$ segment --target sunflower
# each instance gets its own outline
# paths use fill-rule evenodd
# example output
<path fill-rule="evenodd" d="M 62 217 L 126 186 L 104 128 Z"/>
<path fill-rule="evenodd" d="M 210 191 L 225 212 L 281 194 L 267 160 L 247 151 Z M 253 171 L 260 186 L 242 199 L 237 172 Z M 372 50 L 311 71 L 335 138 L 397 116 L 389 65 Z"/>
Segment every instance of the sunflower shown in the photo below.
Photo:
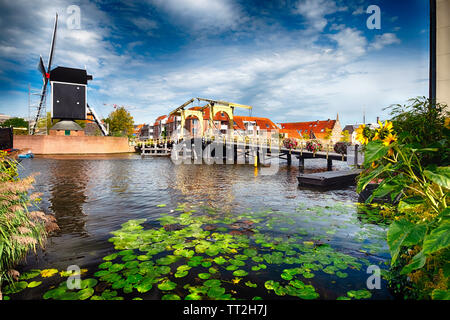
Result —
<path fill-rule="evenodd" d="M 393 142 L 397 141 L 397 136 L 392 134 L 393 133 L 390 133 L 382 140 L 384 145 L 387 146 L 388 146 Z"/>
<path fill-rule="evenodd" d="M 356 134 L 356 139 L 364 145 L 368 143 L 369 141 L 368 137 L 365 135 L 366 129 L 366 128 L 365 124 L 361 124 L 356 130 L 357 136 Z"/>
<path fill-rule="evenodd" d="M 392 135 L 393 129 L 393 123 L 389 121 L 388 123 L 387 119 L 384 124 L 382 122 L 378 121 L 379 126 L 380 126 L 377 130 L 373 139 L 374 140 L 380 140 L 384 141 L 389 135 Z"/>

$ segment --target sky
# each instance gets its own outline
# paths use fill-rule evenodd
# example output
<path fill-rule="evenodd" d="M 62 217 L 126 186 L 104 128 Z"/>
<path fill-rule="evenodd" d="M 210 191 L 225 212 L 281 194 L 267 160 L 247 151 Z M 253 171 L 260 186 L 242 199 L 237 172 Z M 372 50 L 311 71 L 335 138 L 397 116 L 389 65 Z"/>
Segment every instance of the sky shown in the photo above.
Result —
<path fill-rule="evenodd" d="M 361 123 L 365 112 L 367 122 L 388 118 L 389 111 L 383 109 L 393 104 L 405 104 L 409 98 L 428 95 L 429 35 L 429 0 L 271 0 L 158 0 L 118 1 L 54 0 L 50 1 L 0 0 L 0 112 L 11 116 L 28 117 L 28 87 L 41 90 L 42 77 L 37 68 L 40 54 L 47 65 L 55 13 L 60 16 L 52 67 L 61 66 L 85 69 L 94 76 L 88 87 L 88 103 L 104 118 L 113 110 L 113 104 L 125 106 L 131 113 L 136 123 L 153 123 L 157 116 L 166 114 L 189 99 L 197 97 L 228 101 L 252 106 L 253 110 L 236 109 L 236 114 L 266 117 L 277 123 L 334 119 L 338 113 L 342 125 Z M 371 4 L 380 7 L 380 29 L 369 29 L 366 22 L 372 14 L 366 10 Z M 74 5 L 80 9 L 79 26 L 68 8 Z"/>

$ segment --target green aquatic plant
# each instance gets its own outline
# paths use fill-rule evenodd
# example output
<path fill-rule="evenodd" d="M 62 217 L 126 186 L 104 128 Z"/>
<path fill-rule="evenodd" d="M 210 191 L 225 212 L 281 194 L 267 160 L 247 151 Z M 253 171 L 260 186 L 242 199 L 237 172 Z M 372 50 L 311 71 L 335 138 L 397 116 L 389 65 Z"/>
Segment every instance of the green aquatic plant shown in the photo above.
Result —
<path fill-rule="evenodd" d="M 321 297 L 311 281 L 315 276 L 328 277 L 332 281 L 349 276 L 347 269 L 361 270 L 363 263 L 361 259 L 337 251 L 327 244 L 321 243 L 319 236 L 302 239 L 310 234 L 303 232 L 301 237 L 294 231 L 300 228 L 294 223 L 286 234 L 266 233 L 267 222 L 271 221 L 273 227 L 286 224 L 288 214 L 284 212 L 274 212 L 267 210 L 260 212 L 247 212 L 237 215 L 224 214 L 216 210 L 196 211 L 184 205 L 180 211 L 181 206 L 173 210 L 173 215 L 163 214 L 157 220 L 160 225 L 147 224 L 145 219 L 134 219 L 122 224 L 121 228 L 112 232 L 112 237 L 108 240 L 114 245 L 114 251 L 108 253 L 98 265 L 96 270 L 91 271 L 92 276 L 84 281 L 83 289 L 77 290 L 69 290 L 62 285 L 51 288 L 44 295 L 44 299 L 87 299 L 96 300 L 145 298 L 156 293 L 164 300 L 179 300 L 223 299 L 230 300 L 240 298 L 241 289 L 254 290 L 259 300 L 263 290 L 268 295 L 288 296 L 304 299 L 316 299 Z M 307 210 L 309 215 L 319 214 L 329 217 L 333 208 Z M 43 277 L 42 270 L 38 272 L 31 270 L 29 276 L 41 277 L 32 280 L 39 282 Z M 52 274 L 55 278 L 59 273 L 48 269 L 44 274 Z M 35 290 L 27 285 L 26 290 Z"/>
<path fill-rule="evenodd" d="M 11 286 L 21 286 L 22 282 L 16 283 L 18 272 L 13 269 L 17 264 L 23 260 L 29 251 L 36 252 L 36 249 L 43 246 L 48 233 L 57 229 L 56 221 L 54 217 L 35 210 L 31 212 L 27 209 L 41 196 L 37 193 L 30 195 L 26 192 L 31 188 L 34 181 L 34 176 L 30 176 L 22 179 L 18 177 L 18 164 L 15 160 L 9 159 L 6 152 L 0 150 L 0 301 L 2 298 L 2 284 L 7 283 Z"/>

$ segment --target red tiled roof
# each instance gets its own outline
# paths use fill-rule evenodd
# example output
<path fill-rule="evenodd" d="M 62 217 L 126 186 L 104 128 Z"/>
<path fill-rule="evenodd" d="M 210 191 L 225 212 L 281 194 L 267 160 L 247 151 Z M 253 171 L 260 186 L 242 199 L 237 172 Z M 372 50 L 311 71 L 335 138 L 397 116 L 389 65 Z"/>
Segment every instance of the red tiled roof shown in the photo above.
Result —
<path fill-rule="evenodd" d="M 154 124 L 155 126 L 160 124 L 161 121 L 167 117 L 167 115 L 163 115 L 163 116 L 158 117 L 155 122 Z"/>
<path fill-rule="evenodd" d="M 236 129 L 246 130 L 245 129 L 244 121 L 252 121 L 256 122 L 256 125 L 260 127 L 260 130 L 266 130 L 270 131 L 271 130 L 275 130 L 279 129 L 270 119 L 266 118 L 256 117 L 238 116 L 234 116 L 235 128 Z"/>
<path fill-rule="evenodd" d="M 297 132 L 298 136 L 299 137 L 303 135 L 306 131 L 309 135 L 313 131 L 315 138 L 324 138 L 326 134 L 326 129 L 332 130 L 336 124 L 336 120 L 329 120 L 321 121 L 317 120 L 317 121 L 304 122 L 288 123 L 280 123 L 281 128 L 291 132 L 288 137 L 294 137 L 290 135 L 295 133 L 293 131 Z"/>

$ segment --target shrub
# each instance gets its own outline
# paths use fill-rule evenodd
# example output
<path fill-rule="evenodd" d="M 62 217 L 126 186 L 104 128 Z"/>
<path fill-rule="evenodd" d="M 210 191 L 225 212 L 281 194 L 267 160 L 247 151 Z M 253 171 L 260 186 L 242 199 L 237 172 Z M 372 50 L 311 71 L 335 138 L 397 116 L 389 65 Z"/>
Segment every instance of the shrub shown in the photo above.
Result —
<path fill-rule="evenodd" d="M 364 171 L 358 181 L 357 191 L 361 193 L 372 180 L 377 179 L 382 181 L 366 202 L 386 196 L 400 200 L 393 208 L 393 221 L 390 225 L 387 234 L 387 240 L 391 254 L 391 268 L 397 276 L 396 282 L 405 283 L 407 276 L 415 285 L 418 298 L 450 299 L 448 288 L 450 269 L 448 262 L 450 254 L 450 210 L 447 206 L 450 193 L 450 168 L 446 152 L 436 143 L 435 138 L 447 139 L 440 135 L 447 130 L 445 122 L 439 112 L 430 109 L 430 101 L 422 101 L 421 105 L 415 104 L 413 114 L 409 110 L 396 114 L 395 119 L 403 119 L 399 122 L 387 121 L 376 130 L 372 130 L 362 125 L 358 130 L 358 140 L 365 145 Z M 426 121 L 440 127 L 426 130 Z M 410 132 L 420 133 L 422 137 L 410 137 Z"/>
<path fill-rule="evenodd" d="M 285 138 L 283 141 L 283 146 L 288 149 L 295 149 L 298 145 L 298 144 L 297 140 L 296 140 L 289 138 Z"/>
<path fill-rule="evenodd" d="M 33 176 L 22 179 L 18 178 L 17 162 L 7 158 L 7 153 L 2 151 L 0 154 L 0 289 L 3 282 L 14 283 L 18 276 L 18 272 L 13 269 L 26 255 L 31 250 L 36 251 L 37 247 L 43 245 L 46 238 L 47 233 L 57 229 L 54 217 L 38 211 L 29 212 L 27 207 L 40 196 L 36 193 L 29 196 L 27 192 L 32 186 L 34 180 Z"/>
<path fill-rule="evenodd" d="M 306 150 L 311 151 L 309 152 L 314 152 L 314 153 L 323 149 L 323 147 L 320 141 L 316 140 L 309 140 L 311 141 L 307 141 L 306 146 Z"/>
<path fill-rule="evenodd" d="M 347 147 L 351 145 L 351 143 L 347 142 L 337 142 L 334 146 L 334 151 L 339 154 L 346 155 L 347 153 Z"/>

